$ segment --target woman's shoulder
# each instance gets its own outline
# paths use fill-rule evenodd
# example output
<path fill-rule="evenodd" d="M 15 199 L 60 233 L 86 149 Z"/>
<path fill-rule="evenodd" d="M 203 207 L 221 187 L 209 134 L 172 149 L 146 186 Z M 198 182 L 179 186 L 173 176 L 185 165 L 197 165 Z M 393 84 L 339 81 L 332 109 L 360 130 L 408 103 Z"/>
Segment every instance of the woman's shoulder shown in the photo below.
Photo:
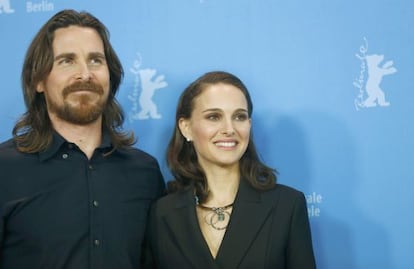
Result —
<path fill-rule="evenodd" d="M 176 208 L 183 207 L 187 206 L 193 202 L 191 199 L 191 195 L 189 191 L 176 191 L 178 192 L 170 193 L 160 198 L 156 201 L 154 202 L 153 206 L 153 210 L 157 212 L 159 214 L 164 214 L 171 211 L 171 209 Z"/>
<path fill-rule="evenodd" d="M 300 190 L 290 186 L 278 183 L 275 186 L 274 190 L 277 191 L 288 194 L 295 195 L 300 195 L 304 194 Z"/>
<path fill-rule="evenodd" d="M 264 192 L 264 194 L 263 195 L 269 199 L 276 200 L 281 200 L 279 199 L 286 200 L 290 200 L 290 201 L 298 199 L 304 199 L 304 195 L 303 192 L 293 187 L 286 185 L 278 183 L 277 183 L 274 188 L 268 191 Z"/>

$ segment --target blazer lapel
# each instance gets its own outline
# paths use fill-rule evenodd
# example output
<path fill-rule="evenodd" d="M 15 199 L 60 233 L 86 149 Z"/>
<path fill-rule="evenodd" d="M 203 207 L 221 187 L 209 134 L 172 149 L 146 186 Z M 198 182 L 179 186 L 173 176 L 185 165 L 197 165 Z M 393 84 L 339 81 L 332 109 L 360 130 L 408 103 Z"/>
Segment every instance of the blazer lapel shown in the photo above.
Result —
<path fill-rule="evenodd" d="M 268 217 L 273 206 L 271 203 L 265 203 L 262 199 L 261 193 L 255 190 L 243 179 L 241 179 L 239 189 L 234 206 L 229 224 L 218 254 L 216 258 L 217 263 L 220 265 L 220 268 L 237 268 L 252 242 L 261 228 L 262 225 Z"/>
<path fill-rule="evenodd" d="M 218 269 L 209 251 L 207 244 L 202 235 L 197 218 L 196 214 L 194 197 L 191 191 L 188 191 L 179 196 L 173 211 L 172 209 L 169 214 L 165 216 L 165 221 L 172 235 L 177 243 L 177 247 L 181 249 L 181 251 L 194 268 L 207 269 Z"/>

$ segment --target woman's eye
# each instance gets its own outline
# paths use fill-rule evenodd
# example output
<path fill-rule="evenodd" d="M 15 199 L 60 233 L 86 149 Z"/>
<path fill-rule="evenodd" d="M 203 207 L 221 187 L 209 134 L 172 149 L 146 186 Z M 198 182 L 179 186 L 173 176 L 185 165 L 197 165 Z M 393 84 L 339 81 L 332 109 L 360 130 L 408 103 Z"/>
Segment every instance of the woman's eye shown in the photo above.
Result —
<path fill-rule="evenodd" d="M 239 121 L 243 121 L 248 119 L 248 118 L 247 114 L 246 114 L 242 113 L 244 114 L 239 114 L 235 116 L 235 119 Z"/>

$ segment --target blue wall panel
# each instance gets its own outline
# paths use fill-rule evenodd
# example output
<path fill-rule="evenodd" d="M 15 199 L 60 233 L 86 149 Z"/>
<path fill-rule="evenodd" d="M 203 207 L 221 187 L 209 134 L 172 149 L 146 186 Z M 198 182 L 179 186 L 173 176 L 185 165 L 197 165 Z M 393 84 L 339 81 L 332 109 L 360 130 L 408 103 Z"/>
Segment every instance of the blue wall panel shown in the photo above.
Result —
<path fill-rule="evenodd" d="M 407 0 L 312 1 L 244 0 L 134 0 L 116 1 L 102 0 L 74 1 L 54 0 L 32 1 L 0 0 L 0 73 L 2 98 L 0 98 L 0 141 L 9 138 L 15 121 L 25 111 L 20 84 L 21 65 L 28 45 L 40 26 L 56 12 L 65 8 L 90 11 L 104 22 L 111 32 L 111 40 L 125 68 L 125 77 L 118 96 L 127 114 L 126 128 L 134 130 L 139 138 L 137 146 L 158 157 L 166 180 L 171 179 L 164 160 L 164 152 L 173 125 L 175 106 L 179 95 L 186 85 L 204 72 L 219 69 L 233 72 L 243 80 L 250 89 L 255 106 L 253 118 L 254 136 L 264 161 L 280 171 L 280 182 L 301 189 L 307 197 L 318 268 L 347 269 L 402 269 L 413 268 L 412 255 L 414 248 L 414 212 L 412 208 L 414 135 L 413 117 L 414 113 L 414 2 Z"/>

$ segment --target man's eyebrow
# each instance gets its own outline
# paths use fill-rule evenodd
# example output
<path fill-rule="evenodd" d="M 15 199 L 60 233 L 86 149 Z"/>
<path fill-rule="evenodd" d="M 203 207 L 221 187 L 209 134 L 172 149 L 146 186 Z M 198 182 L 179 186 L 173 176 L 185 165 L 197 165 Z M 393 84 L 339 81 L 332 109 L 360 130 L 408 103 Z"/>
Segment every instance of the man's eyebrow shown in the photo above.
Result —
<path fill-rule="evenodd" d="M 64 53 L 57 55 L 54 59 L 55 61 L 64 58 L 68 58 L 72 59 L 76 57 L 75 53 Z M 98 52 L 91 52 L 90 54 L 89 52 L 88 58 L 100 58 L 104 59 L 106 58 L 104 53 Z"/>
<path fill-rule="evenodd" d="M 88 57 L 91 58 L 95 58 L 97 57 L 105 59 L 106 58 L 104 53 L 98 52 L 91 52 Z"/>
<path fill-rule="evenodd" d="M 55 61 L 63 58 L 74 58 L 75 56 L 75 54 L 73 53 L 63 53 L 61 54 L 60 54 L 56 56 L 55 57 L 54 59 Z"/>

